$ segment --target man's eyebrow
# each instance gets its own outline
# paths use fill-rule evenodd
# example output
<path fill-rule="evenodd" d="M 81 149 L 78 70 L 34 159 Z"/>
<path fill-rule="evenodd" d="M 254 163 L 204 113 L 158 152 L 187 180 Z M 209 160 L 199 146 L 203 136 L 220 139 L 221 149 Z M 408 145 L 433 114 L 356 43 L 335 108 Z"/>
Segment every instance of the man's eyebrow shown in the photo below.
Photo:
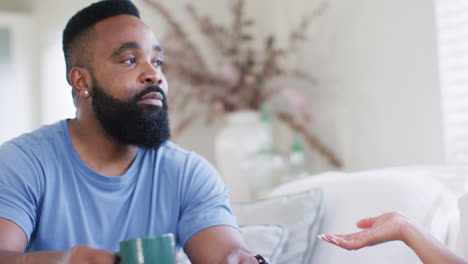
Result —
<path fill-rule="evenodd" d="M 119 55 L 128 50 L 133 49 L 141 49 L 141 46 L 136 42 L 127 42 L 123 44 L 117 49 L 117 50 L 112 53 L 112 57 L 115 57 Z M 164 51 L 160 45 L 156 45 L 153 47 L 153 51 L 154 50 L 163 54 L 164 54 Z"/>
<path fill-rule="evenodd" d="M 127 50 L 132 49 L 139 49 L 141 48 L 139 44 L 135 42 L 127 42 L 123 44 L 117 49 L 117 50 L 112 53 L 112 57 L 115 57 L 119 55 Z"/>
<path fill-rule="evenodd" d="M 160 45 L 155 45 L 153 49 L 156 51 L 160 52 L 160 53 L 164 54 L 164 51 Z"/>

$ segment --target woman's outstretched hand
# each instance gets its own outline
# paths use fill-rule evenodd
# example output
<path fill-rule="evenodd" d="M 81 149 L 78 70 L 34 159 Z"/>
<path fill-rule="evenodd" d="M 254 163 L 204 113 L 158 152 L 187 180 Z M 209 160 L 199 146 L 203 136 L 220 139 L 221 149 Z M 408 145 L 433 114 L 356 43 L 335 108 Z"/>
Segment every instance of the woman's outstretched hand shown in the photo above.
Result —
<path fill-rule="evenodd" d="M 376 217 L 363 219 L 357 222 L 357 226 L 363 230 L 357 233 L 338 235 L 328 234 L 318 235 L 320 239 L 348 250 L 356 250 L 364 247 L 371 246 L 395 240 L 400 240 L 406 243 L 416 254 L 424 264 L 468 264 L 467 262 L 450 251 L 446 246 L 433 236 L 426 230 L 419 226 L 409 218 L 400 213 L 394 212 L 389 212 Z"/>
<path fill-rule="evenodd" d="M 318 235 L 320 239 L 346 249 L 351 250 L 359 249 L 363 247 L 376 245 L 390 241 L 399 240 L 404 240 L 404 234 L 403 229 L 410 220 L 405 216 L 396 212 L 389 212 L 376 217 L 363 219 L 357 222 L 357 227 L 363 229 L 362 231 L 354 233 L 337 235 L 329 234 Z"/>

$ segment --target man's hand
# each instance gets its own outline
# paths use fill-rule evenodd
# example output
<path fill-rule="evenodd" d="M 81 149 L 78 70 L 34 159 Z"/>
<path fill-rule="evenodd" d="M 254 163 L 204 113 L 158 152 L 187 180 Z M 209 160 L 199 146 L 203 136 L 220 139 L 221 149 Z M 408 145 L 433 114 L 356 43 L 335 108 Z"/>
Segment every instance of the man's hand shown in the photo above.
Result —
<path fill-rule="evenodd" d="M 49 251 L 33 252 L 23 255 L 21 259 L 16 262 L 27 264 L 31 263 L 38 264 L 112 264 L 119 263 L 118 258 L 111 252 L 106 250 L 96 249 L 90 247 L 85 245 L 79 245 L 74 247 L 67 251 Z M 10 263 L 9 261 L 4 263 Z"/>
<path fill-rule="evenodd" d="M 79 245 L 74 247 L 67 251 L 66 251 L 64 259 L 60 264 L 111 264 L 118 263 L 118 258 L 114 254 L 114 253 L 106 250 L 94 249 L 88 246 L 84 245 Z"/>
<path fill-rule="evenodd" d="M 244 250 L 238 249 L 231 251 L 230 253 L 225 259 L 223 264 L 258 264 L 257 260 L 248 252 Z"/>
<path fill-rule="evenodd" d="M 21 263 L 28 264 L 30 263 L 39 264 L 111 264 L 118 263 L 118 260 L 114 253 L 106 250 L 96 249 L 83 245 L 79 245 L 72 248 L 67 251 L 47 251 L 24 253 L 27 243 L 27 239 L 26 235 L 21 228 L 14 223 L 6 219 L 0 218 L 0 264 L 7 263 Z"/>

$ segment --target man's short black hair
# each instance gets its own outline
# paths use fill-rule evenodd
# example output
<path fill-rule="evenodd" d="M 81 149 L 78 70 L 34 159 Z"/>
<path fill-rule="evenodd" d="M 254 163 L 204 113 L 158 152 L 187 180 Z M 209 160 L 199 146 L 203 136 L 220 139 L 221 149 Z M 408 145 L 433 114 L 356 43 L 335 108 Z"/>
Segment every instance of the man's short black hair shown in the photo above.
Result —
<path fill-rule="evenodd" d="M 76 13 L 68 22 L 63 32 L 63 48 L 67 69 L 67 81 L 69 72 L 74 66 L 82 66 L 80 60 L 82 58 L 81 54 L 77 54 L 80 50 L 85 53 L 87 47 L 86 43 L 80 43 L 86 46 L 82 49 L 74 47 L 79 45 L 77 39 L 99 21 L 119 15 L 126 14 L 132 15 L 140 18 L 139 12 L 135 5 L 129 0 L 104 0 L 92 4 Z"/>

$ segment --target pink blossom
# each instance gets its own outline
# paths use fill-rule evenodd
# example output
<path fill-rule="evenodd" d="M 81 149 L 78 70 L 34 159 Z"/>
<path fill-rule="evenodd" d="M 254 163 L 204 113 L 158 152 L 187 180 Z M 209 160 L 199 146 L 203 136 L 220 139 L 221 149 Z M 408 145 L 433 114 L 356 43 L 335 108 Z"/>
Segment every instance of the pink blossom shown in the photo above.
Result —
<path fill-rule="evenodd" d="M 281 95 L 283 99 L 285 99 L 290 102 L 291 106 L 296 109 L 299 109 L 303 111 L 309 108 L 309 103 L 303 93 L 296 88 L 290 87 L 281 87 L 280 90 L 280 95 Z"/>
<path fill-rule="evenodd" d="M 244 81 L 247 86 L 251 86 L 254 85 L 257 80 L 257 77 L 255 75 L 251 74 L 248 74 L 244 77 Z"/>
<path fill-rule="evenodd" d="M 240 74 L 238 69 L 231 64 L 225 64 L 221 69 L 221 71 L 222 79 L 226 81 L 229 86 L 236 86 L 238 83 L 239 85 Z"/>

